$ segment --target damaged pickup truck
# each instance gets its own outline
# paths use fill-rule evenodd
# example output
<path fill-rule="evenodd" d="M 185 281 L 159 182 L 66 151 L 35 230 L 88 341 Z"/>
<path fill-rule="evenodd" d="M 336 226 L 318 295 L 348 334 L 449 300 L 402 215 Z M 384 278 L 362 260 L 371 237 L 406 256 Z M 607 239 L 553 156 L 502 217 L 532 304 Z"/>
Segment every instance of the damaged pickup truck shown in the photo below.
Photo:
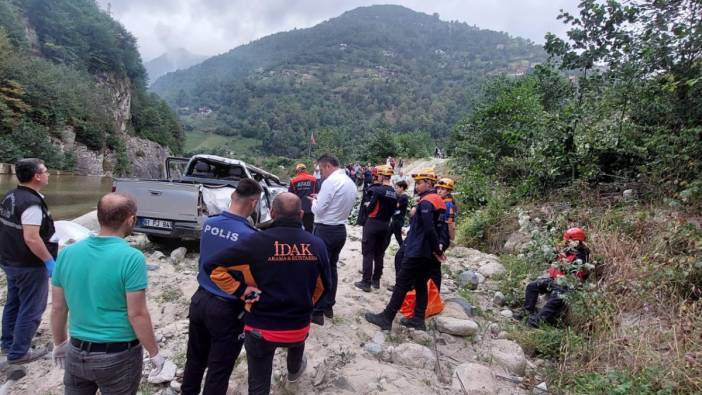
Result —
<path fill-rule="evenodd" d="M 137 200 L 138 210 L 135 231 L 146 234 L 151 242 L 162 243 L 175 239 L 186 240 L 199 240 L 201 227 L 207 216 L 217 214 L 228 208 L 232 194 L 241 179 L 248 178 L 256 180 L 261 186 L 263 190 L 260 202 L 249 220 L 255 225 L 263 226 L 270 221 L 270 204 L 276 195 L 287 190 L 287 186 L 281 182 L 277 176 L 241 161 L 212 155 L 196 155 L 191 158 L 168 157 L 165 166 L 165 179 L 148 179 L 114 178 L 112 190 L 130 194 Z"/>

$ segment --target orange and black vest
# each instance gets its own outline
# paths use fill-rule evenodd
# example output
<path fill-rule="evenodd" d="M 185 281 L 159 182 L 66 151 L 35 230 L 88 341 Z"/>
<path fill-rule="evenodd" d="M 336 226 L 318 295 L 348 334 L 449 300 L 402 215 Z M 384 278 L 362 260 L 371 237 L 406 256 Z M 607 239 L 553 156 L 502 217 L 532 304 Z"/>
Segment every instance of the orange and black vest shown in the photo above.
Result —
<path fill-rule="evenodd" d="M 377 184 L 370 187 L 368 191 L 370 196 L 368 204 L 368 218 L 372 218 L 384 222 L 389 222 L 397 207 L 397 194 L 392 186 Z"/>
<path fill-rule="evenodd" d="M 411 218 L 410 230 L 404 243 L 403 242 L 404 256 L 410 258 L 422 257 L 423 258 L 433 258 L 433 253 L 442 254 L 442 241 L 439 230 L 444 223 L 442 217 L 446 209 L 443 199 L 433 191 L 428 191 L 420 194 L 420 200 L 416 208 L 415 215 Z"/>
<path fill-rule="evenodd" d="M 301 200 L 302 204 L 302 208 L 305 213 L 311 213 L 311 201 L 306 197 L 312 194 L 320 192 L 317 180 L 314 176 L 306 172 L 302 172 L 290 180 L 288 191 L 296 194 Z"/>

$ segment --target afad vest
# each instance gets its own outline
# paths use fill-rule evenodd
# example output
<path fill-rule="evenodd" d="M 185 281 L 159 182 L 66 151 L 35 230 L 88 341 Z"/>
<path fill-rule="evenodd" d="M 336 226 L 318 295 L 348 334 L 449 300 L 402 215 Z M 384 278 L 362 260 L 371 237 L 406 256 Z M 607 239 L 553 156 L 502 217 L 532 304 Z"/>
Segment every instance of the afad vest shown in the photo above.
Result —
<path fill-rule="evenodd" d="M 56 259 L 58 250 L 58 244 L 49 241 L 55 232 L 54 223 L 45 201 L 35 190 L 19 185 L 15 190 L 10 191 L 5 195 L 0 203 L 0 258 L 6 265 L 18 267 L 38 267 L 43 266 L 43 261 L 31 252 L 24 240 L 21 221 L 22 213 L 31 206 L 38 205 L 42 211 L 42 220 L 39 233 L 50 254 Z"/>

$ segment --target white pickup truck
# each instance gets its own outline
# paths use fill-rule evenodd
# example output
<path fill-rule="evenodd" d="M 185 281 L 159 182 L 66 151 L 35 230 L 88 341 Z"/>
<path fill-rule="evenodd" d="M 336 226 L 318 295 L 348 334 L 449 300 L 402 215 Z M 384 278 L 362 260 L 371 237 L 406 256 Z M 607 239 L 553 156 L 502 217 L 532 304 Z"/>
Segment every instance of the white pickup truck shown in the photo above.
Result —
<path fill-rule="evenodd" d="M 181 158 L 171 157 L 166 160 L 165 179 L 114 178 L 112 191 L 128 193 L 136 199 L 138 207 L 136 231 L 146 234 L 151 242 L 166 242 L 170 239 L 193 240 L 199 239 L 202 225 L 208 215 L 218 214 L 229 206 L 230 196 L 241 179 L 248 178 L 258 181 L 263 190 L 260 202 L 250 219 L 254 225 L 263 225 L 270 221 L 270 204 L 276 195 L 287 190 L 287 185 L 283 184 L 277 176 L 241 161 L 212 155 L 196 155 L 190 158 Z"/>

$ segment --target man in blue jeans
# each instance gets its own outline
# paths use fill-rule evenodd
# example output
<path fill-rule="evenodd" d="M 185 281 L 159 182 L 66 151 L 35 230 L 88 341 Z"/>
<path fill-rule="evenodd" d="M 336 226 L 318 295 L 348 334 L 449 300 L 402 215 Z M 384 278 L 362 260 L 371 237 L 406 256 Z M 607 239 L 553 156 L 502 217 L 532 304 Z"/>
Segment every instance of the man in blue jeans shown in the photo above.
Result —
<path fill-rule="evenodd" d="M 355 185 L 341 168 L 339 161 L 334 155 L 324 154 L 318 160 L 323 181 L 318 195 L 307 197 L 312 200 L 312 208 L 315 218 L 313 234 L 323 240 L 327 248 L 331 277 L 331 288 L 315 307 L 312 317 L 312 322 L 318 325 L 324 325 L 324 317 L 333 318 L 333 307 L 335 303 L 338 281 L 338 275 L 337 264 L 340 253 L 346 241 L 346 224 L 356 198 L 357 191 Z"/>
<path fill-rule="evenodd" d="M 65 395 L 94 395 L 99 389 L 102 394 L 136 394 L 142 377 L 143 349 L 147 351 L 154 367 L 150 375 L 158 375 L 167 363 L 174 369 L 173 362 L 167 362 L 159 351 L 146 301 L 147 276 L 145 258 L 142 252 L 130 246 L 123 238 L 131 233 L 136 222 L 137 207 L 135 201 L 127 195 L 112 192 L 102 197 L 98 204 L 97 213 L 100 230 L 97 236 L 92 236 L 66 248 L 60 254 L 53 278 L 51 327 L 54 343 L 53 358 L 56 365 L 65 368 L 64 379 Z M 70 341 L 66 328 L 68 322 Z"/>
<path fill-rule="evenodd" d="M 31 350 L 31 341 L 35 334 L 46 306 L 48 294 L 48 278 L 54 269 L 58 245 L 51 241 L 54 231 L 54 223 L 43 196 L 38 192 L 48 184 L 49 175 L 48 170 L 41 159 L 30 158 L 19 161 L 14 165 L 19 186 L 5 195 L 0 204 L 0 263 L 7 277 L 7 301 L 3 311 L 1 348 L 9 364 L 24 364 L 35 360 L 48 353 L 46 348 Z"/>

